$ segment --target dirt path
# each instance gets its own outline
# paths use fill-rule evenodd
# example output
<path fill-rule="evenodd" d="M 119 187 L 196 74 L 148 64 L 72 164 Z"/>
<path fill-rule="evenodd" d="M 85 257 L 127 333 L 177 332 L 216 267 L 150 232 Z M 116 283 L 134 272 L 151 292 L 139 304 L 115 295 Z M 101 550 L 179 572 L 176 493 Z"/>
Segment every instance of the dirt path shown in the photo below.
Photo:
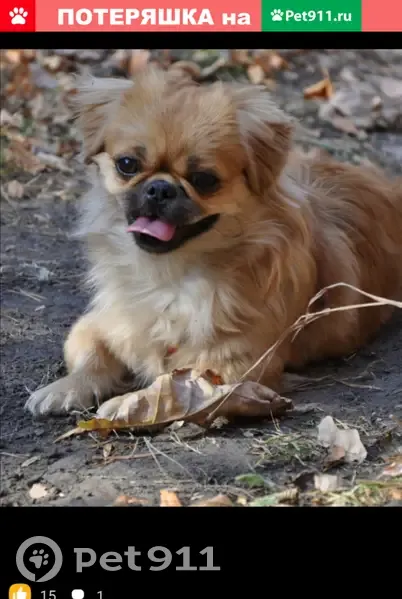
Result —
<path fill-rule="evenodd" d="M 56 438 L 75 426 L 75 417 L 35 421 L 22 410 L 28 391 L 63 374 L 62 343 L 69 327 L 85 306 L 86 298 L 80 284 L 84 266 L 80 247 L 68 235 L 74 224 L 76 193 L 84 185 L 77 164 L 73 157 L 68 164 L 78 172 L 75 188 L 65 195 L 71 175 L 50 171 L 17 177 L 26 186 L 21 199 L 4 198 L 1 207 L 1 359 L 1 453 L 2 463 L 1 495 L 2 505 L 110 505 L 122 494 L 158 505 L 160 489 L 174 489 L 184 504 L 197 498 L 221 493 L 244 504 L 259 496 L 268 496 L 271 503 L 278 500 L 277 491 L 292 488 L 299 504 L 330 503 L 360 505 L 401 503 L 401 480 L 378 479 L 388 457 L 402 452 L 402 313 L 397 314 L 375 342 L 354 356 L 311 369 L 307 374 L 320 379 L 291 394 L 296 409 L 279 423 L 266 422 L 245 427 L 225 427 L 205 433 L 190 425 L 154 436 L 115 436 L 103 441 L 94 436 L 83 435 L 55 443 Z M 313 130 L 319 130 L 318 144 L 351 160 L 365 157 L 388 166 L 391 172 L 396 172 L 402 156 L 402 135 L 397 125 L 379 132 L 364 133 L 360 139 L 345 135 L 319 120 L 317 105 L 304 102 L 299 90 L 320 77 L 314 62 L 295 67 L 298 78 L 284 78 L 275 91 L 277 99 Z M 326 466 L 326 451 L 317 443 L 317 425 L 327 413 L 358 431 L 368 453 L 363 464 Z M 325 471 L 342 477 L 347 492 L 322 493 L 314 488 L 314 474 Z M 374 53 L 367 56 L 365 64 L 368 70 L 383 75 L 384 64 Z M 345 50 L 340 66 L 356 67 Z M 44 496 L 35 500 L 29 495 L 33 485 L 42 485 L 34 488 Z M 16 179 L 15 171 L 3 171 L 3 181 Z M 340 69 L 334 69 L 335 81 Z"/>

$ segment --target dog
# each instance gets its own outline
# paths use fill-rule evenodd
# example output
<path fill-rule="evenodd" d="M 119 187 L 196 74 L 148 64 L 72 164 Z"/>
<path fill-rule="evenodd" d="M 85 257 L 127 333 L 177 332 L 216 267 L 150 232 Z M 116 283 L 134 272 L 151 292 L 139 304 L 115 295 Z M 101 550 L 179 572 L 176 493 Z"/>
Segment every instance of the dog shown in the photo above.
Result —
<path fill-rule="evenodd" d="M 111 416 L 107 400 L 123 391 L 131 374 L 142 388 L 164 373 L 186 368 L 217 373 L 224 383 L 235 383 L 245 376 L 280 393 L 286 368 L 299 370 L 309 363 L 350 354 L 369 341 L 391 316 L 393 306 L 383 305 L 360 310 L 345 308 L 367 301 L 355 288 L 380 297 L 399 299 L 402 294 L 402 184 L 379 170 L 340 163 L 329 157 L 307 158 L 294 151 L 294 121 L 277 107 L 264 87 L 220 82 L 202 85 L 151 67 L 132 80 L 92 78 L 81 80 L 76 98 L 78 124 L 83 138 L 83 159 L 91 173 L 91 190 L 83 197 L 79 234 L 84 235 L 90 264 L 88 279 L 93 291 L 89 308 L 73 325 L 63 347 L 68 375 L 32 393 L 25 407 L 38 416 L 99 407 L 98 415 Z M 310 300 L 323 288 L 340 283 L 323 294 L 317 309 L 345 307 L 310 323 L 296 337 L 283 334 L 308 309 Z M 282 339 L 269 361 L 259 361 L 261 354 Z M 118 417 L 119 402 L 114 401 L 113 417 Z"/>

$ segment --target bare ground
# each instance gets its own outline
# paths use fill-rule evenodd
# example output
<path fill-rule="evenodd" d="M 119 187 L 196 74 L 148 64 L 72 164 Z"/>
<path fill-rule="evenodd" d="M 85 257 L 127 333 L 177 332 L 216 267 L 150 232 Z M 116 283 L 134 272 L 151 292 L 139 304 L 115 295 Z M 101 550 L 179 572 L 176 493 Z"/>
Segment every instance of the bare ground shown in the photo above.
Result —
<path fill-rule="evenodd" d="M 23 196 L 15 199 L 5 186 L 1 208 L 1 375 L 1 499 L 3 505 L 111 505 L 122 495 L 158 506 L 161 488 L 174 490 L 185 505 L 198 498 L 223 494 L 241 506 L 264 496 L 266 504 L 331 505 L 402 505 L 402 478 L 381 476 L 385 466 L 402 458 L 402 315 L 400 311 L 374 342 L 355 355 L 308 369 L 305 376 L 314 377 L 291 395 L 295 408 L 281 421 L 222 427 L 204 432 L 190 424 L 155 435 L 114 435 L 106 439 L 86 434 L 55 442 L 58 437 L 76 425 L 76 416 L 35 421 L 22 409 L 30 390 L 63 375 L 62 344 L 69 327 L 88 301 L 80 284 L 85 266 L 79 245 L 68 236 L 74 225 L 76 199 L 85 184 L 81 169 L 74 155 L 66 157 L 66 163 L 75 173 L 73 186 L 71 174 L 49 168 L 34 176 L 15 169 L 6 162 L 2 167 L 2 184 L 16 179 L 23 184 Z M 321 63 L 329 67 L 332 80 L 342 88 L 345 67 L 371 84 L 375 77 L 391 77 L 401 85 L 402 77 L 396 51 L 315 51 L 292 58 L 292 70 L 276 73 L 274 94 L 278 102 L 300 119 L 307 129 L 304 148 L 323 147 L 343 159 L 359 162 L 368 159 L 387 168 L 390 173 L 401 172 L 402 144 L 401 116 L 389 114 L 382 125 L 357 122 L 358 134 L 345 134 L 323 118 L 318 101 L 303 100 L 302 89 L 322 78 Z M 327 413 L 341 426 L 356 428 L 368 452 L 362 464 L 327 463 L 327 451 L 317 443 L 317 425 Z M 334 491 L 325 492 L 314 487 L 314 475 L 325 472 L 342 478 Z M 89 66 L 95 73 L 109 73 L 110 67 L 101 53 Z M 65 135 L 73 129 L 52 132 L 52 136 Z M 40 496 L 37 500 L 31 497 L 33 485 Z"/>

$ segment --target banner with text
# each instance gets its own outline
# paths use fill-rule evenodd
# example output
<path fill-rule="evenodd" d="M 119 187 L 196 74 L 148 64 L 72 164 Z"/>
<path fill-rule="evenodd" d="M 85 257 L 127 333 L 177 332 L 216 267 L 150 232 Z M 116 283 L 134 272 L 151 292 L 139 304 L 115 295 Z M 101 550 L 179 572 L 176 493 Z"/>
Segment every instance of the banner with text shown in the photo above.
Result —
<path fill-rule="evenodd" d="M 158 0 L 154 2 L 147 0 L 120 0 L 112 2 L 108 0 L 68 0 L 20 0 L 3 0 L 0 9 L 0 31 L 18 32 L 31 31 L 44 32 L 55 31 L 72 32 L 107 31 L 182 32 L 186 31 L 199 32 L 232 32 L 247 31 L 286 32 L 305 31 L 309 32 L 328 31 L 402 31 L 402 3 L 394 0 L 383 0 L 380 4 L 375 0 L 247 0 L 220 0 L 216 3 L 205 0 Z"/>

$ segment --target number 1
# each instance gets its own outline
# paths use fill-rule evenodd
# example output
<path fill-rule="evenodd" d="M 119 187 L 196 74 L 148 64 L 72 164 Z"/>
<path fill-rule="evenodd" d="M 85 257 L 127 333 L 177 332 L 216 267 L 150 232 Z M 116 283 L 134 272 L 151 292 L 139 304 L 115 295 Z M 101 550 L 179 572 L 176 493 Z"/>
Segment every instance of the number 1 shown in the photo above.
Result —
<path fill-rule="evenodd" d="M 216 571 L 218 571 L 222 569 L 218 566 L 214 566 L 213 563 L 213 549 L 215 549 L 211 546 L 207 547 L 200 551 L 201 556 L 202 555 L 206 554 L 207 556 L 207 565 L 205 566 L 201 566 L 200 565 L 199 570 Z"/>

